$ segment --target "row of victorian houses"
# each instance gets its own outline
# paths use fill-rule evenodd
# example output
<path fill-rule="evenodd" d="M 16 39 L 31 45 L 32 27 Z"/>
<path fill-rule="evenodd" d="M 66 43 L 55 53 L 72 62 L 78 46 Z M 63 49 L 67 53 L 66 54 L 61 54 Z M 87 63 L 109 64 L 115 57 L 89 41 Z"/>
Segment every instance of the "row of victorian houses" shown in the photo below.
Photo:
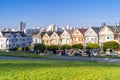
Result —
<path fill-rule="evenodd" d="M 70 45 L 75 44 L 79 44 L 79 43 L 84 45 L 85 46 L 90 43 L 96 43 L 100 45 L 102 48 L 102 44 L 105 42 L 114 40 L 115 41 L 120 42 L 120 26 L 110 26 L 106 25 L 102 27 L 96 27 L 82 28 L 74 30 L 65 30 L 62 32 L 53 32 L 39 33 L 36 35 L 31 36 L 33 37 L 33 43 L 31 44 L 44 43 L 46 45 L 61 45 L 68 44 Z"/>
<path fill-rule="evenodd" d="M 32 45 L 40 43 L 44 43 L 46 45 L 63 45 L 68 44 L 70 45 L 75 44 L 79 44 L 79 43 L 84 45 L 85 46 L 90 43 L 98 43 L 101 47 L 103 43 L 109 41 L 114 40 L 118 42 L 120 42 L 120 26 L 110 26 L 106 25 L 102 27 L 96 27 L 82 28 L 74 30 L 65 30 L 62 32 L 45 32 L 41 33 L 39 32 L 38 34 L 30 36 L 25 34 L 24 32 L 18 31 L 0 31 L 0 49 L 3 50 L 8 49 L 12 49 L 20 47 L 23 47 L 24 48 L 32 44 Z"/>

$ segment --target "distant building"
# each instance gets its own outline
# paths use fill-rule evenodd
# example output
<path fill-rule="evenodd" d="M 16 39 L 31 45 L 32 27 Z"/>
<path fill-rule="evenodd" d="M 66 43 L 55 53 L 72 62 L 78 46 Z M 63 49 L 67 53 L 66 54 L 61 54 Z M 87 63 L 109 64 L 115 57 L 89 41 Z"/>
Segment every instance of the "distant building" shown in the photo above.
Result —
<path fill-rule="evenodd" d="M 24 31 L 25 34 L 35 34 L 40 32 L 40 29 L 38 28 L 25 28 Z"/>
<path fill-rule="evenodd" d="M 25 23 L 21 21 L 19 23 L 19 30 L 22 31 L 26 28 L 26 23 Z"/>
<path fill-rule="evenodd" d="M 46 30 L 46 32 L 52 32 L 56 31 L 56 26 L 53 24 L 52 24 L 48 26 Z"/>

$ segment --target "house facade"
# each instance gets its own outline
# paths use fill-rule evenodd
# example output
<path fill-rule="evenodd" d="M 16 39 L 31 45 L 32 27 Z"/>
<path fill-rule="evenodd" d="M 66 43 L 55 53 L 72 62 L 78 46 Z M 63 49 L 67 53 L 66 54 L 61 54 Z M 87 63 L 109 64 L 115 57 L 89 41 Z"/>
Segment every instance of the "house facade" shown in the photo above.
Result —
<path fill-rule="evenodd" d="M 47 32 L 49 33 L 45 33 L 43 36 L 43 43 L 46 45 L 51 45 L 51 40 L 50 36 L 52 35 L 52 32 Z"/>
<path fill-rule="evenodd" d="M 26 48 L 29 44 L 30 46 L 32 42 L 32 37 L 31 36 L 27 36 L 23 33 L 25 32 L 15 31 L 0 31 L 0 48 L 1 50 L 12 49 L 20 47 Z"/>
<path fill-rule="evenodd" d="M 106 26 L 108 25 L 105 26 L 100 30 L 99 35 L 99 43 L 101 47 L 104 42 L 115 40 L 113 41 L 119 41 L 119 32 L 115 26 Z"/>
<path fill-rule="evenodd" d="M 72 44 L 84 44 L 84 33 L 85 33 L 87 29 L 77 29 L 73 32 L 72 37 Z"/>
<path fill-rule="evenodd" d="M 43 39 L 42 40 L 43 34 L 39 32 L 38 34 L 34 35 L 32 35 L 33 40 L 32 44 L 34 45 L 35 44 L 42 43 Z"/>
<path fill-rule="evenodd" d="M 64 44 L 71 45 L 72 43 L 72 36 L 73 30 L 64 30 L 62 34 L 60 35 L 61 39 L 61 45 L 66 45 Z"/>
<path fill-rule="evenodd" d="M 89 27 L 87 31 L 84 33 L 85 41 L 85 45 L 86 45 L 90 43 L 95 43 L 99 44 L 99 34 L 98 34 L 100 30 L 100 28 L 98 27 Z"/>
<path fill-rule="evenodd" d="M 60 45 L 61 43 L 61 37 L 60 39 L 61 32 L 53 32 L 51 36 L 50 35 L 51 42 L 50 40 L 51 44 L 52 45 Z"/>

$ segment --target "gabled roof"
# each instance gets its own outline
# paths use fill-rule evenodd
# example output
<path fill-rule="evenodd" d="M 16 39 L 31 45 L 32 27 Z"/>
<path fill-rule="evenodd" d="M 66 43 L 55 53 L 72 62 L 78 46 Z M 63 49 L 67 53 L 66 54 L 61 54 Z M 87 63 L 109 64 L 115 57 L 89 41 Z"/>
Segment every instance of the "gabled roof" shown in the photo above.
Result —
<path fill-rule="evenodd" d="M 120 31 L 120 25 L 118 26 L 116 26 L 116 27 L 119 33 Z"/>
<path fill-rule="evenodd" d="M 63 32 L 56 32 L 59 37 L 62 33 Z"/>
<path fill-rule="evenodd" d="M 38 34 L 34 35 L 31 36 L 34 38 L 41 38 L 42 36 L 43 35 L 39 32 Z"/>
<path fill-rule="evenodd" d="M 87 30 L 88 29 L 80 28 L 82 29 L 78 29 L 83 35 Z"/>
<path fill-rule="evenodd" d="M 98 34 L 100 30 L 100 28 L 99 27 L 90 27 Z"/>
<path fill-rule="evenodd" d="M 44 34 L 48 34 L 48 36 L 51 36 L 53 32 L 48 32 Z"/>
<path fill-rule="evenodd" d="M 115 27 L 113 26 L 109 26 L 107 25 L 108 28 L 113 32 L 115 32 Z"/>
<path fill-rule="evenodd" d="M 66 30 L 71 36 L 74 30 Z"/>
<path fill-rule="evenodd" d="M 1 31 L 1 32 L 3 36 L 4 37 L 8 37 L 10 33 L 11 35 L 12 33 L 13 37 L 15 37 L 17 36 L 15 35 L 19 33 L 22 37 L 26 37 L 25 33 L 22 31 L 14 31 L 16 32 L 12 31 Z"/>

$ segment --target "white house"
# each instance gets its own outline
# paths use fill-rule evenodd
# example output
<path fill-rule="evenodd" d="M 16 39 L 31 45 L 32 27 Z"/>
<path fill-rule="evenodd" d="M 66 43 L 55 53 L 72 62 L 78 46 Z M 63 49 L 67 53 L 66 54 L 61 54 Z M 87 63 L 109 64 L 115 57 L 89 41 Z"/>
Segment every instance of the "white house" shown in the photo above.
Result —
<path fill-rule="evenodd" d="M 100 30 L 100 28 L 98 27 L 89 27 L 87 31 L 84 33 L 85 41 L 85 45 L 89 44 L 90 43 L 98 43 L 99 45 L 99 34 L 98 34 Z"/>
<path fill-rule="evenodd" d="M 16 48 L 20 47 L 24 47 L 24 48 L 28 46 L 29 45 L 31 45 L 32 41 L 32 37 L 31 36 L 27 36 L 23 33 L 25 32 L 17 31 L 0 31 L 0 49 L 3 50 Z"/>
<path fill-rule="evenodd" d="M 60 35 L 61 39 L 61 45 L 69 44 L 70 46 L 72 43 L 72 34 L 74 30 L 64 30 L 62 34 Z"/>
<path fill-rule="evenodd" d="M 34 45 L 35 44 L 42 43 L 43 41 L 43 39 L 42 38 L 44 33 L 40 33 L 40 31 L 38 34 L 34 35 L 32 35 L 33 40 L 32 44 Z"/>

